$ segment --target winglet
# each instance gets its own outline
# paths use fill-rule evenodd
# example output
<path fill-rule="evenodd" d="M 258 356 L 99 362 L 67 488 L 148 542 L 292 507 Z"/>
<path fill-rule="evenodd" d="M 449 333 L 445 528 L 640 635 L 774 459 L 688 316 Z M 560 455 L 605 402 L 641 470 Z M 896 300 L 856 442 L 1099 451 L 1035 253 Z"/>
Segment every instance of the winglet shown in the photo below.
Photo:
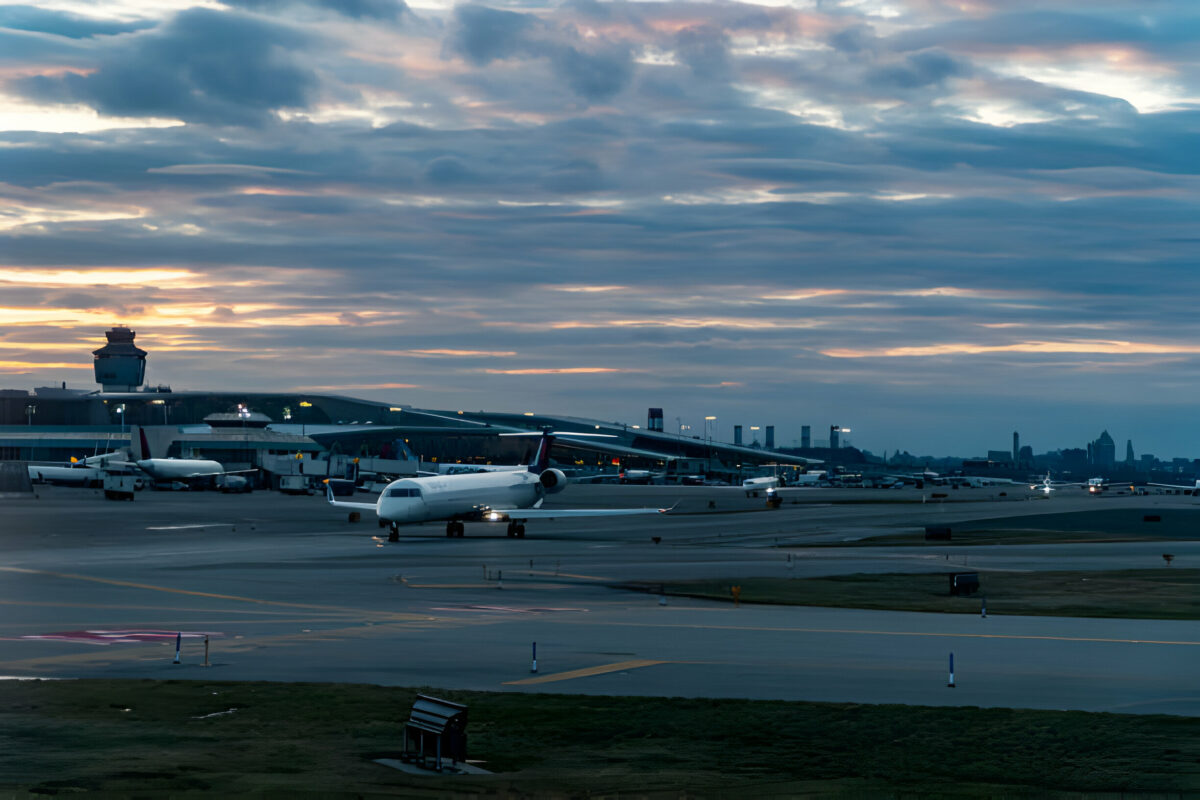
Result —
<path fill-rule="evenodd" d="M 667 508 L 659 508 L 658 512 L 662 514 L 667 514 L 673 512 L 678 506 L 681 501 L 677 500 L 671 507 Z"/>

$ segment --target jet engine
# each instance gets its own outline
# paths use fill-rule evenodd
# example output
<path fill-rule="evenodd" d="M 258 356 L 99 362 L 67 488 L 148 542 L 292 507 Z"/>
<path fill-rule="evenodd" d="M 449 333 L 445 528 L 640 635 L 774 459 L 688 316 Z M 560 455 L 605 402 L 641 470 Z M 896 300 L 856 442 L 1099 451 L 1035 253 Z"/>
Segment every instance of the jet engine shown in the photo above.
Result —
<path fill-rule="evenodd" d="M 561 471 L 550 467 L 539 474 L 539 483 L 546 494 L 552 494 L 560 492 L 566 488 L 567 484 L 567 476 Z"/>

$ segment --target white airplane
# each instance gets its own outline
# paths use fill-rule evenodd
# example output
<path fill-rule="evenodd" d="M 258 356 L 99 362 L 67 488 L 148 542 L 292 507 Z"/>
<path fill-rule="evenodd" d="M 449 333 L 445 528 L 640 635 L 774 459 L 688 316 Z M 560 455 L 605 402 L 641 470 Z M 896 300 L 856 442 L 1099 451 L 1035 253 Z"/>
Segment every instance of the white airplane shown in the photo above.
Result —
<path fill-rule="evenodd" d="M 464 536 L 464 521 L 507 522 L 507 536 L 520 538 L 525 536 L 525 520 L 544 518 L 641 515 L 664 513 L 670 509 L 644 508 L 602 509 L 545 509 L 540 507 L 546 495 L 559 493 L 567 487 L 567 478 L 562 471 L 549 467 L 549 451 L 555 434 L 544 431 L 541 438 L 534 462 L 522 471 L 506 471 L 404 478 L 391 482 L 381 493 L 375 503 L 360 503 L 336 500 L 331 486 L 327 483 L 327 499 L 331 506 L 374 512 L 382 525 L 387 524 L 390 529 L 389 541 L 398 540 L 399 525 L 432 521 L 446 521 L 446 535 L 450 537 Z"/>
<path fill-rule="evenodd" d="M 157 482 L 182 481 L 209 477 L 226 476 L 236 476 L 242 473 L 256 472 L 258 469 L 227 470 L 218 461 L 205 459 L 153 458 L 144 430 L 137 425 L 141 457 L 134 460 L 108 460 L 102 465 L 105 470 L 117 470 L 137 468 Z M 237 490 L 242 490 L 237 481 L 245 481 L 245 478 L 234 478 L 228 485 L 232 488 L 237 484 Z"/>
<path fill-rule="evenodd" d="M 81 459 L 72 456 L 69 463 L 65 462 L 54 464 L 28 464 L 27 471 L 32 482 L 86 486 L 100 486 L 106 474 L 111 471 L 111 465 L 124 463 L 128 460 L 126 454 L 120 450 Z"/>
<path fill-rule="evenodd" d="M 1052 481 L 1049 470 L 1042 481 L 1039 483 L 1029 485 L 1029 490 L 1041 492 L 1044 496 L 1049 496 L 1052 492 L 1065 487 L 1077 487 L 1085 485 L 1078 482 L 1074 482 Z"/>
<path fill-rule="evenodd" d="M 907 483 L 915 483 L 919 489 L 926 483 L 933 485 L 943 485 L 948 481 L 943 476 L 926 468 L 923 471 L 915 473 L 893 474 L 885 475 L 882 477 L 892 478 L 903 481 Z"/>
<path fill-rule="evenodd" d="M 964 475 L 960 476 L 951 476 L 948 480 L 953 485 L 963 485 L 974 488 L 979 488 L 993 486 L 998 486 L 1017 485 L 1017 481 L 1010 479 L 987 476 L 971 476 Z"/>
<path fill-rule="evenodd" d="M 625 469 L 619 470 L 618 477 L 619 484 L 651 484 L 664 478 L 665 473 L 661 472 L 656 473 L 649 470 L 637 469 Z"/>
<path fill-rule="evenodd" d="M 1200 497 L 1200 480 L 1196 480 L 1194 485 L 1178 485 L 1155 483 L 1149 483 L 1146 485 L 1162 488 L 1176 489 L 1184 491 L 1189 494 Z"/>

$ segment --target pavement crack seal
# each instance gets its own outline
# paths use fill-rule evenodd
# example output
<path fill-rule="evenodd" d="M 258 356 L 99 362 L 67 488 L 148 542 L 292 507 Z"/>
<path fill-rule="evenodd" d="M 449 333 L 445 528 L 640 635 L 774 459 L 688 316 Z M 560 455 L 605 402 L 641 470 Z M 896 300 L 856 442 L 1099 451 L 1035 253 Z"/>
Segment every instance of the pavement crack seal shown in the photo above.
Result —
<path fill-rule="evenodd" d="M 277 607 L 304 609 L 351 614 L 373 619 L 392 621 L 429 619 L 426 615 L 385 612 L 363 609 L 314 604 L 277 601 L 234 595 L 198 591 L 113 579 L 102 578 L 78 574 L 14 567 L 0 567 L 0 571 L 54 577 L 62 579 L 93 582 L 109 585 L 175 594 Z"/>
<path fill-rule="evenodd" d="M 502 685 L 530 685 L 554 682 L 629 670 L 662 664 L 669 662 L 662 660 L 632 660 L 626 661 L 541 676 L 506 682 Z"/>

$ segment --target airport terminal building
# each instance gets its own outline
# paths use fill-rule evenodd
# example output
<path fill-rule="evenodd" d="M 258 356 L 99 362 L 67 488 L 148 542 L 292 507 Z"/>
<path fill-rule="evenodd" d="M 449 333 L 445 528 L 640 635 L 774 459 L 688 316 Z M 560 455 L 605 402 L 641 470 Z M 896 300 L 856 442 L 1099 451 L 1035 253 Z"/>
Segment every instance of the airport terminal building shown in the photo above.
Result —
<path fill-rule="evenodd" d="M 0 389 L 0 461 L 58 462 L 131 447 L 131 431 L 142 427 L 151 432 L 152 456 L 211 458 L 232 468 L 258 468 L 271 474 L 320 471 L 336 475 L 346 470 L 346 462 L 369 463 L 381 473 L 412 474 L 433 464 L 527 463 L 535 444 L 534 438 L 499 436 L 503 433 L 557 431 L 552 461 L 571 476 L 615 475 L 623 468 L 651 470 L 669 482 L 686 476 L 731 481 L 758 474 L 776 464 L 802 469 L 813 460 L 768 449 L 663 432 L 660 409 L 651 409 L 646 426 L 554 415 L 430 410 L 323 393 L 286 393 L 211 391 L 174 391 L 164 386 L 143 386 L 147 352 L 134 344 L 135 332 L 119 325 L 106 333 L 109 343 L 93 352 L 98 391 L 87 391 L 55 387 Z"/>

